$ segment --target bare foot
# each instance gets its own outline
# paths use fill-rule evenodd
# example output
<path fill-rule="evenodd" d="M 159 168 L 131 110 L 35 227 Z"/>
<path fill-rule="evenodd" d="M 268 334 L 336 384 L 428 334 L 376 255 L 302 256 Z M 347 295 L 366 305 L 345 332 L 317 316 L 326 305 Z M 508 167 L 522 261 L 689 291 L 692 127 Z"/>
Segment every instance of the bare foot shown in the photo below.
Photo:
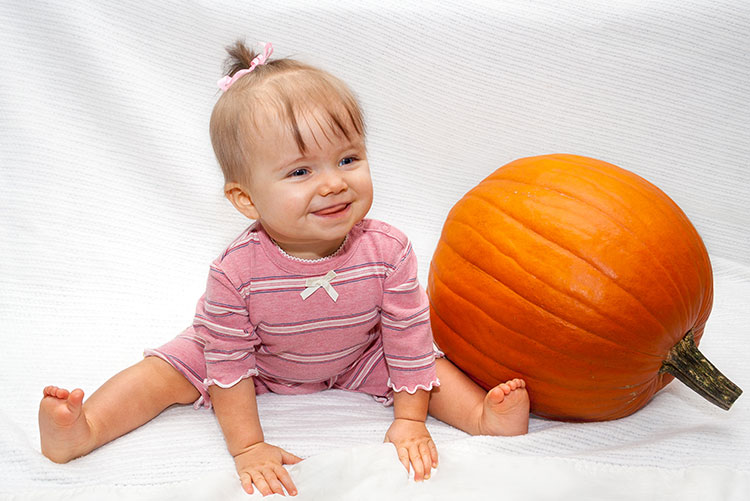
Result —
<path fill-rule="evenodd" d="M 508 436 L 520 435 L 528 433 L 528 427 L 530 406 L 528 394 L 525 388 L 526 384 L 523 379 L 513 379 L 503 383 L 499 384 L 488 392 L 484 399 L 482 413 L 479 423 L 479 428 L 482 435 Z"/>
<path fill-rule="evenodd" d="M 44 396 L 40 404 L 39 413 L 39 424 L 42 453 L 51 460 L 58 463 L 65 463 L 91 451 L 92 434 L 90 426 L 84 415 L 82 404 L 84 393 L 81 389 L 76 389 L 71 392 L 54 386 L 49 386 L 44 389 Z"/>

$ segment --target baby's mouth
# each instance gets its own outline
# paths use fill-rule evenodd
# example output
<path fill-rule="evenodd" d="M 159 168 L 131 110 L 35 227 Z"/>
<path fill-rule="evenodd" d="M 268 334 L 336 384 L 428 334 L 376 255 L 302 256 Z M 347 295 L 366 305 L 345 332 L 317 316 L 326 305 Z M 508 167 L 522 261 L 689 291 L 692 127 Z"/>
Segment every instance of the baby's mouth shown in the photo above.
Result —
<path fill-rule="evenodd" d="M 340 203 L 342 204 L 337 204 L 314 212 L 315 215 L 323 216 L 327 216 L 334 215 L 345 212 L 349 208 L 351 204 L 349 203 Z"/>

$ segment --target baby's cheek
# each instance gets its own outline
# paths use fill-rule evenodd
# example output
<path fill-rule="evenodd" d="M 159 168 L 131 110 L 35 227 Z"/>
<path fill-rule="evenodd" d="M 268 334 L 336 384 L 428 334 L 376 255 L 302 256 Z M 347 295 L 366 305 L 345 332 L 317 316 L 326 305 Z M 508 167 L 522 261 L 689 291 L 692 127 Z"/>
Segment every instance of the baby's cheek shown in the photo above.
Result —
<path fill-rule="evenodd" d="M 284 197 L 280 197 L 278 201 L 279 209 L 282 213 L 282 217 L 290 218 L 304 214 L 309 211 L 309 198 L 303 194 L 299 193 L 293 193 Z"/>
<path fill-rule="evenodd" d="M 368 169 L 363 169 L 352 172 L 350 178 L 347 180 L 350 187 L 354 189 L 360 199 L 367 199 L 371 200 L 373 195 L 373 189 L 372 180 Z"/>
<path fill-rule="evenodd" d="M 373 198 L 373 187 L 371 182 L 368 178 L 368 181 L 362 190 L 363 192 L 359 194 L 360 198 L 366 202 L 366 211 L 368 211 L 372 204 Z"/>

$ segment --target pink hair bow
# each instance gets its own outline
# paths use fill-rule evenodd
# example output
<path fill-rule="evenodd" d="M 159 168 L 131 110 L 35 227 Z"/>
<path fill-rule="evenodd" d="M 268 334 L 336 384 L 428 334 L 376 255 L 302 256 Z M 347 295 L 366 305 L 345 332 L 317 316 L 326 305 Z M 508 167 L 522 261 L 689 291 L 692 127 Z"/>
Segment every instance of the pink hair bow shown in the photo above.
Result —
<path fill-rule="evenodd" d="M 222 91 L 226 92 L 235 82 L 237 80 L 248 73 L 252 72 L 256 66 L 265 64 L 273 52 L 273 48 L 271 42 L 260 42 L 263 46 L 263 50 L 252 60 L 249 68 L 240 70 L 231 76 L 227 75 L 220 79 L 217 84 Z"/>

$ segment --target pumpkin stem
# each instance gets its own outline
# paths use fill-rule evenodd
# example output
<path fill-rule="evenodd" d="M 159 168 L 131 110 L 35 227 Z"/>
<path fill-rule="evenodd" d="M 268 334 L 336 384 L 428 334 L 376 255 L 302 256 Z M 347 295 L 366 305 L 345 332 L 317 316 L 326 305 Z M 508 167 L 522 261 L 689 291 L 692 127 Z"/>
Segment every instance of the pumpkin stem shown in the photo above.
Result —
<path fill-rule="evenodd" d="M 732 405 L 742 393 L 742 390 L 720 372 L 697 348 L 692 330 L 690 330 L 670 351 L 660 370 L 663 373 L 669 373 L 709 401 L 725 410 L 729 410 Z"/>

